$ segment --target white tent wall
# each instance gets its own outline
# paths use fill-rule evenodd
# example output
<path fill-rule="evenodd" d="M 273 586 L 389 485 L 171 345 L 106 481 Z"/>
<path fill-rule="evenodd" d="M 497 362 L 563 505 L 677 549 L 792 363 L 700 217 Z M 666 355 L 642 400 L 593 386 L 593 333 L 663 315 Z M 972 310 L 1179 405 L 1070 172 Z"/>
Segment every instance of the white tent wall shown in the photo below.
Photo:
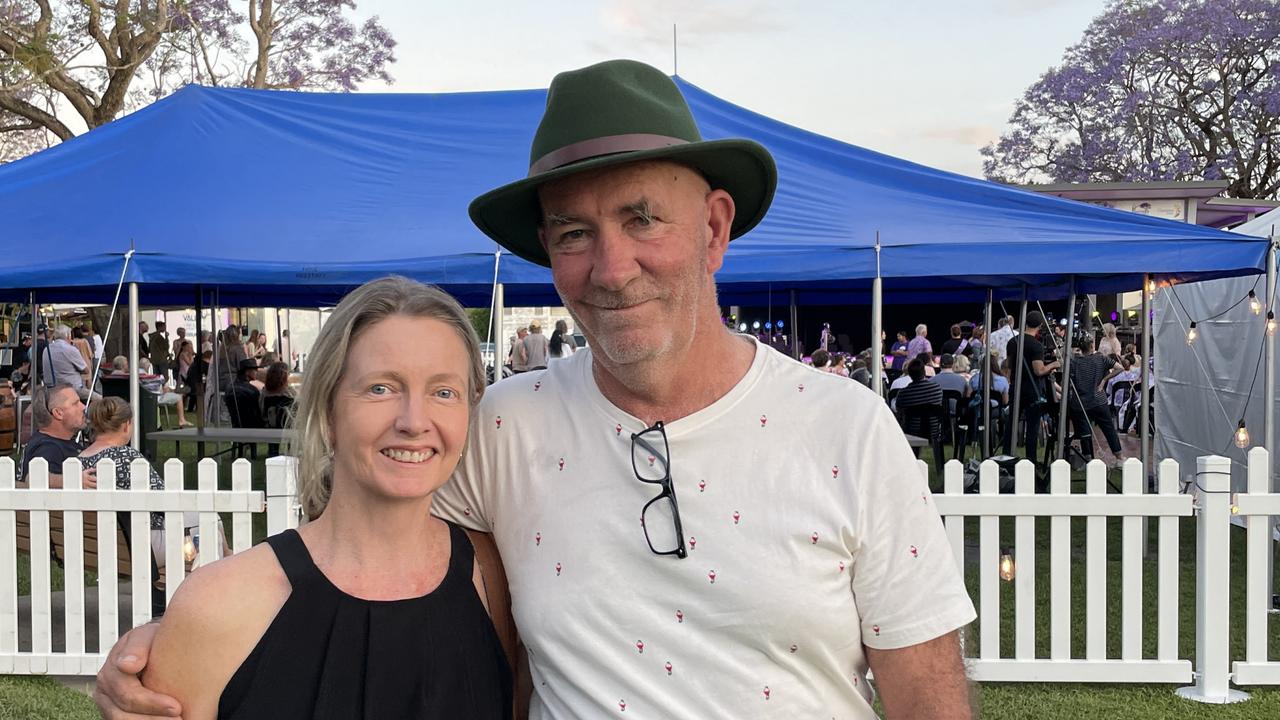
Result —
<path fill-rule="evenodd" d="M 1266 295 L 1266 276 L 1259 275 L 1198 282 L 1158 288 L 1154 299 L 1155 419 L 1155 458 L 1174 458 L 1183 469 L 1192 468 L 1197 456 L 1216 454 L 1230 458 L 1236 470 L 1232 475 L 1233 490 L 1244 491 L 1247 450 L 1238 449 L 1233 440 L 1238 423 L 1243 418 L 1250 435 L 1250 446 L 1264 445 L 1265 321 L 1267 301 L 1280 305 Z M 1280 237 L 1280 208 L 1236 228 L 1232 231 L 1262 237 Z M 1245 300 L 1216 320 L 1200 321 L 1220 313 L 1247 296 L 1251 288 L 1264 306 L 1259 316 L 1254 314 Z M 1190 321 L 1196 319 L 1198 338 L 1189 346 L 1187 336 Z M 1277 477 L 1277 457 L 1272 457 L 1272 478 Z M 1274 362 L 1280 370 L 1280 352 Z M 1183 482 L 1195 480 L 1189 474 Z"/>
<path fill-rule="evenodd" d="M 1260 300 L 1265 294 L 1264 275 L 1199 282 L 1159 288 L 1153 301 L 1154 321 L 1155 397 L 1154 416 L 1156 459 L 1174 458 L 1187 473 L 1183 482 L 1193 481 L 1195 458 L 1207 455 L 1228 456 L 1238 471 L 1232 474 L 1233 490 L 1245 490 L 1246 452 L 1234 444 L 1234 433 L 1242 416 L 1255 446 L 1263 444 L 1264 374 L 1261 357 L 1264 351 L 1265 315 L 1254 315 L 1245 301 L 1216 320 L 1197 323 L 1198 338 L 1189 346 L 1186 339 L 1190 320 L 1214 316 L 1245 296 L 1253 288 Z"/>

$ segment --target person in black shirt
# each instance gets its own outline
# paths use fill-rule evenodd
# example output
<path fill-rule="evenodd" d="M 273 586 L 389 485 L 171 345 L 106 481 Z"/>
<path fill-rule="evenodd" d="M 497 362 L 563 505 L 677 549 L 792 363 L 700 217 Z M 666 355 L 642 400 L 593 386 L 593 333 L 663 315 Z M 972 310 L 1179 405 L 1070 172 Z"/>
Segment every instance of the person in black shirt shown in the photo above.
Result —
<path fill-rule="evenodd" d="M 962 334 L 962 328 L 960 324 L 953 324 L 950 328 L 950 337 L 947 341 L 943 343 L 941 350 L 942 354 L 947 354 L 954 355 L 958 354 L 963 343 Z"/>
<path fill-rule="evenodd" d="M 62 464 L 65 459 L 76 457 L 80 452 L 81 446 L 75 439 L 76 433 L 85 426 L 84 405 L 74 387 L 66 384 L 59 384 L 47 390 L 37 387 L 32 402 L 32 411 L 37 429 L 32 435 L 24 451 L 21 466 L 21 477 L 27 481 L 30 462 L 36 458 L 42 458 L 49 464 L 49 488 L 63 488 Z M 89 468 L 82 473 L 84 488 L 96 488 L 96 470 Z"/>
<path fill-rule="evenodd" d="M 239 361 L 237 375 L 233 384 L 225 393 L 225 401 L 231 417 L 233 427 L 246 428 L 265 428 L 260 390 L 251 382 L 258 368 L 258 362 L 252 357 Z"/>
<path fill-rule="evenodd" d="M 1084 437 L 1092 437 L 1091 422 L 1100 428 L 1112 453 L 1118 462 L 1122 449 L 1106 397 L 1099 389 L 1107 380 L 1123 371 L 1123 366 L 1108 357 L 1094 351 L 1094 337 L 1086 335 L 1079 344 L 1081 355 L 1073 359 L 1070 370 L 1071 388 L 1071 402 L 1069 406 L 1074 434 Z"/>
<path fill-rule="evenodd" d="M 1021 363 L 1020 417 L 1024 423 L 1026 443 L 1026 457 L 1035 461 L 1038 446 L 1040 421 L 1053 403 L 1049 374 L 1061 366 L 1060 360 L 1045 363 L 1045 348 L 1038 338 L 1045 324 L 1044 316 L 1038 312 L 1032 312 L 1027 315 L 1023 336 L 1015 336 L 1008 341 L 1006 352 L 1009 359 L 1011 378 L 1016 378 Z M 1015 428 L 1007 427 L 1005 435 L 1005 454 L 1013 454 Z M 1019 355 L 1020 341 L 1024 346 L 1023 354 Z"/>
<path fill-rule="evenodd" d="M 933 440 L 940 436 L 941 426 L 938 416 L 925 418 L 909 411 L 913 408 L 934 405 L 941 414 L 943 401 L 943 389 L 937 382 L 925 376 L 925 363 L 917 357 L 907 364 L 907 373 L 913 382 L 900 391 L 896 399 L 896 409 L 904 415 L 903 427 L 906 433 Z"/>

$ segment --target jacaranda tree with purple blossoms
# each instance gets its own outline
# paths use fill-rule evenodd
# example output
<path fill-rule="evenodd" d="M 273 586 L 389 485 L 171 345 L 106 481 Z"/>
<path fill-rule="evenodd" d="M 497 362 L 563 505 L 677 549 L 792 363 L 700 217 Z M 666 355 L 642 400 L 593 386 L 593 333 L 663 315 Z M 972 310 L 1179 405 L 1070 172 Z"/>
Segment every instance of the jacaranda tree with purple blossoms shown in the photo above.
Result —
<path fill-rule="evenodd" d="M 386 69 L 394 62 L 395 42 L 376 17 L 358 23 L 351 17 L 356 6 L 352 0 L 242 0 L 246 14 L 239 13 L 230 0 L 0 0 L 0 162 L 11 160 L 104 123 L 190 83 L 285 89 L 351 91 L 364 81 L 393 82 Z"/>
<path fill-rule="evenodd" d="M 1113 0 L 1086 30 L 1080 42 L 1067 50 L 1062 64 L 1047 71 L 1017 103 L 1006 133 L 982 150 L 987 178 L 1012 183 L 1189 180 L 1228 180 L 1230 196 L 1250 198 L 1276 197 L 1280 192 L 1280 12 L 1278 0 Z"/>

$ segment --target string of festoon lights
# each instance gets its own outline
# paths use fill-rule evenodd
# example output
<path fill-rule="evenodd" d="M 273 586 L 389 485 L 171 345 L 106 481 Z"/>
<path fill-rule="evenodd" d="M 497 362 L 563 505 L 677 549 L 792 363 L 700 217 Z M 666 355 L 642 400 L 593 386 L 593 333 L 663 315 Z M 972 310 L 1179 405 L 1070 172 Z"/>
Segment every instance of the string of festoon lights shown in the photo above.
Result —
<path fill-rule="evenodd" d="M 1188 322 L 1185 336 L 1187 345 L 1193 347 L 1199 336 L 1198 324 L 1203 324 L 1220 318 L 1247 301 L 1252 315 L 1261 317 L 1264 306 L 1256 291 L 1261 276 L 1257 276 L 1253 286 L 1246 295 L 1218 313 L 1196 320 L 1191 319 L 1191 315 L 1177 294 L 1175 284 L 1171 283 L 1167 285 L 1174 301 L 1181 309 Z M 1233 432 L 1233 442 L 1238 448 L 1247 449 L 1250 443 L 1250 437 L 1245 418 L 1252 397 L 1265 349 L 1266 338 L 1275 336 L 1277 325 L 1274 310 L 1275 295 L 1274 290 L 1265 315 L 1265 329 L 1249 390 L 1245 395 L 1245 403 L 1240 413 L 1240 418 Z M 1156 284 L 1153 280 L 1147 288 L 1150 299 L 1155 297 Z"/>

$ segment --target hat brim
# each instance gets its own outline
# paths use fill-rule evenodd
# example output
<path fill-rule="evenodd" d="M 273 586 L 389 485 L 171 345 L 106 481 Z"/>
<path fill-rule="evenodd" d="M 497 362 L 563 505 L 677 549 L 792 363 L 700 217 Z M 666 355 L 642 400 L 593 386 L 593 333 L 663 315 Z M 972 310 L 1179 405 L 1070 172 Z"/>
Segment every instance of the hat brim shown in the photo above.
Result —
<path fill-rule="evenodd" d="M 478 228 L 500 245 L 523 259 L 550 268 L 550 261 L 538 237 L 538 229 L 543 219 L 537 188 L 544 183 L 588 171 L 641 161 L 668 160 L 691 166 L 701 172 L 713 188 L 725 190 L 734 199 L 735 215 L 729 239 L 737 238 L 755 227 L 764 217 L 774 196 L 777 182 L 776 166 L 770 153 L 759 143 L 743 139 L 726 139 L 670 146 L 651 150 L 620 153 L 592 158 L 558 168 L 505 185 L 477 197 L 469 206 L 469 215 Z"/>

